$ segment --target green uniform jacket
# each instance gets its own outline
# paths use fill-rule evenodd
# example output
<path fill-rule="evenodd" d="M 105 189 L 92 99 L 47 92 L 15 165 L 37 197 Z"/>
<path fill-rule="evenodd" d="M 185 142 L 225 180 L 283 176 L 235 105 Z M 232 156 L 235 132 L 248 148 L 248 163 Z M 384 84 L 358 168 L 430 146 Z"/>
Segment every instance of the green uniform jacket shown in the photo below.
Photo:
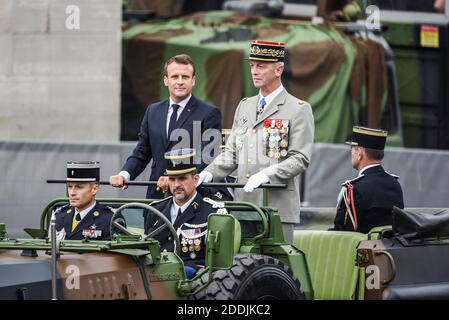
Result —
<path fill-rule="evenodd" d="M 223 152 L 205 169 L 213 174 L 215 181 L 220 181 L 237 168 L 238 183 L 246 183 L 250 176 L 262 170 L 269 178 L 271 183 L 287 183 L 287 189 L 275 190 L 269 190 L 268 205 L 279 210 L 282 222 L 293 223 L 299 223 L 300 202 L 299 181 L 299 175 L 305 171 L 310 162 L 314 137 L 314 120 L 310 104 L 294 97 L 284 89 L 265 109 L 260 117 L 256 120 L 258 96 L 243 99 L 236 110 L 232 129 Z M 257 189 L 251 193 L 247 193 L 240 189 L 236 189 L 236 200 L 248 201 L 258 205 L 262 205 L 263 197 L 262 189 Z M 263 132 L 268 130 L 267 125 L 271 125 L 272 120 L 282 120 L 283 127 L 288 127 L 288 134 L 278 132 L 268 134 Z M 284 148 L 279 148 L 279 143 L 270 146 L 270 139 L 271 135 L 279 135 L 284 139 L 288 139 L 288 146 Z M 276 146 L 278 151 L 282 151 L 283 156 L 278 158 L 274 157 Z"/>

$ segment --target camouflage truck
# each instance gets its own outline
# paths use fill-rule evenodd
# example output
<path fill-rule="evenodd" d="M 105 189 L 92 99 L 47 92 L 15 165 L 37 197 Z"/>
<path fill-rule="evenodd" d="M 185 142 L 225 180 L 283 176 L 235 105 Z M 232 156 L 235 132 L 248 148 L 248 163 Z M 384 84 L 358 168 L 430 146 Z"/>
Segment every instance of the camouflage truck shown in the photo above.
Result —
<path fill-rule="evenodd" d="M 368 0 L 368 4 L 375 5 L 379 8 L 381 23 L 386 27 L 385 37 L 394 52 L 396 62 L 399 99 L 401 111 L 404 136 L 404 143 L 406 147 L 441 149 L 449 149 L 449 93 L 447 89 L 449 78 L 449 0 L 396 1 Z"/>
<path fill-rule="evenodd" d="M 148 205 L 153 200 L 119 199 L 97 199 L 116 209 L 112 221 L 119 215 L 127 221 L 126 228 L 116 222 L 111 224 L 112 241 L 78 240 L 57 240 L 54 232 L 50 238 L 48 234 L 52 224 L 51 216 L 56 209 L 68 202 L 68 198 L 60 198 L 50 202 L 42 212 L 39 229 L 25 229 L 33 239 L 9 239 L 5 225 L 0 223 L 0 299 L 91 299 L 95 300 L 132 299 L 176 300 L 182 299 L 231 300 L 242 299 L 259 300 L 272 299 L 291 300 L 314 299 L 449 299 L 449 211 L 434 211 L 426 215 L 394 209 L 394 225 L 376 228 L 368 234 L 319 230 L 295 230 L 293 245 L 284 242 L 279 213 L 274 209 L 243 202 L 213 202 L 216 212 L 209 216 L 205 266 L 191 279 L 186 278 L 183 261 L 179 257 L 179 238 L 170 221 L 165 217 L 165 225 L 171 232 L 177 248 L 173 252 L 161 251 L 159 244 L 151 235 L 142 235 L 143 226 L 136 217 L 142 217 L 142 209 L 162 217 L 166 216 Z M 322 209 L 308 214 L 315 217 L 323 214 Z"/>
<path fill-rule="evenodd" d="M 388 145 L 402 146 L 401 120 L 395 84 L 395 67 L 391 50 L 380 32 L 367 30 L 365 26 L 354 21 L 363 12 L 359 5 L 355 6 L 352 1 L 323 1 L 321 14 L 324 18 L 320 21 L 312 21 L 311 17 L 267 17 L 260 14 L 245 13 L 228 10 L 201 12 L 170 19 L 156 19 L 143 22 L 126 22 L 123 29 L 122 96 L 121 140 L 135 140 L 141 119 L 148 104 L 168 98 L 162 75 L 164 61 L 175 54 L 186 53 L 192 57 L 197 67 L 196 83 L 193 92 L 198 98 L 208 101 L 221 109 L 223 117 L 222 128 L 227 129 L 231 128 L 235 109 L 241 99 L 258 93 L 252 83 L 247 60 L 250 40 L 254 38 L 286 42 L 286 57 L 283 85 L 294 95 L 311 103 L 316 127 L 315 142 L 342 143 L 347 138 L 353 125 L 358 124 L 374 127 L 380 126 L 390 131 Z M 331 17 L 344 17 L 334 22 Z M 344 10 L 341 15 L 335 13 Z"/>

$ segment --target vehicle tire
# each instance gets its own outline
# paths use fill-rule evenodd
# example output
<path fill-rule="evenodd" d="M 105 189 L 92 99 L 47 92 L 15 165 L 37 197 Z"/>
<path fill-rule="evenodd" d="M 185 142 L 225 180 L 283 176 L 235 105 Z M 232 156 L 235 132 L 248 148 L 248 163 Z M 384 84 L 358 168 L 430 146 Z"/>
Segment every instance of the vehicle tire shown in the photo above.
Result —
<path fill-rule="evenodd" d="M 300 289 L 300 284 L 290 268 L 277 259 L 268 256 L 255 254 L 239 254 L 234 257 L 234 261 L 232 267 L 228 270 L 218 270 L 213 273 L 213 280 L 207 287 L 190 298 L 197 300 L 304 300 L 305 296 Z M 192 284 L 194 290 L 203 284 L 207 282 L 209 276 L 206 272 L 200 279 L 195 280 Z"/>

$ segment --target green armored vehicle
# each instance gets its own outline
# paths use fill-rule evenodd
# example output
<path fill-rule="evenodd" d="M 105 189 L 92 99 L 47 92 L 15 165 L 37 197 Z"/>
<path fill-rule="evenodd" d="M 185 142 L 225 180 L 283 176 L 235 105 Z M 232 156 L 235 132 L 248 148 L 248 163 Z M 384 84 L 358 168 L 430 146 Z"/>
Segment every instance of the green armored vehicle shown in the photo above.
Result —
<path fill-rule="evenodd" d="M 51 227 L 51 213 L 67 202 L 67 197 L 51 201 L 43 211 L 39 229 L 25 229 L 34 239 L 8 239 L 6 225 L 0 223 L 0 299 L 155 299 L 215 299 L 219 300 L 250 299 L 254 300 L 273 299 L 420 299 L 424 298 L 449 299 L 449 212 L 440 212 L 424 215 L 394 209 L 395 225 L 376 228 L 368 234 L 319 230 L 295 230 L 293 246 L 284 242 L 279 214 L 276 210 L 242 202 L 214 202 L 217 212 L 210 215 L 208 221 L 206 264 L 191 280 L 186 278 L 183 262 L 179 256 L 179 237 L 170 222 L 165 218 L 165 225 L 171 232 L 176 245 L 175 252 L 161 252 L 159 244 L 151 235 L 144 236 L 138 220 L 144 209 L 163 218 L 163 214 L 149 206 L 152 200 L 97 199 L 102 203 L 115 208 L 113 222 L 119 213 L 128 221 L 126 229 L 117 223 L 110 224 L 113 236 L 112 241 L 78 240 L 51 241 L 48 232 Z"/>

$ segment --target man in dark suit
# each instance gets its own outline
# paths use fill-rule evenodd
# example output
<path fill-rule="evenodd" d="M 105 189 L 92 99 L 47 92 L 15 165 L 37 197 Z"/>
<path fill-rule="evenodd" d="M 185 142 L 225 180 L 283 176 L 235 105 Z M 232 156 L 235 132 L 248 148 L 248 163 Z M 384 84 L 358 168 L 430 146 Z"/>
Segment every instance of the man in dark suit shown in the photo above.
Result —
<path fill-rule="evenodd" d="M 141 124 L 138 142 L 131 155 L 127 160 L 119 174 L 110 177 L 110 184 L 115 187 L 126 188 L 126 182 L 135 179 L 145 168 L 152 159 L 150 181 L 158 181 L 157 188 L 151 185 L 147 191 L 147 198 L 157 199 L 163 197 L 163 192 L 168 190 L 168 178 L 164 176 L 165 168 L 164 153 L 175 148 L 194 148 L 198 150 L 195 160 L 200 172 L 206 165 L 204 160 L 209 156 L 211 161 L 219 150 L 221 138 L 221 114 L 220 110 L 197 99 L 191 94 L 192 89 L 195 84 L 195 67 L 189 55 L 182 54 L 173 57 L 166 62 L 165 67 L 164 83 L 168 90 L 170 96 L 169 100 L 152 104 L 147 109 Z M 214 139 L 203 141 L 203 135 L 207 129 L 217 129 L 214 133 Z"/>
<path fill-rule="evenodd" d="M 354 231 L 364 233 L 368 233 L 372 228 L 392 224 L 392 206 L 404 208 L 403 197 L 401 186 L 397 180 L 399 177 L 385 171 L 381 165 L 384 155 L 384 149 L 387 136 L 386 131 L 354 126 L 352 136 L 352 141 L 347 143 L 351 145 L 351 158 L 353 167 L 359 171 L 358 177 L 342 184 L 342 189 L 338 197 L 337 203 L 337 213 L 334 222 L 334 230 Z"/>
<path fill-rule="evenodd" d="M 191 163 L 196 153 L 194 149 L 180 149 L 170 151 L 165 154 L 166 163 L 167 168 L 166 173 L 169 179 L 169 187 L 173 196 L 152 204 L 152 206 L 162 212 L 172 223 L 180 238 L 181 248 L 181 258 L 183 259 L 185 266 L 196 269 L 201 265 L 205 265 L 205 251 L 206 245 L 207 219 L 209 214 L 216 211 L 210 204 L 204 201 L 202 195 L 196 191 L 196 185 L 198 181 L 198 177 L 196 165 Z M 174 242 L 171 234 L 167 228 L 166 228 L 154 237 L 159 241 L 161 246 L 161 250 L 174 251 Z M 147 219 L 145 227 L 145 234 L 149 234 L 163 224 L 163 221 L 154 215 Z M 186 268 L 186 272 L 189 273 L 189 268 Z"/>
<path fill-rule="evenodd" d="M 110 240 L 110 224 L 113 213 L 110 208 L 97 202 L 95 198 L 99 188 L 99 181 L 100 175 L 99 162 L 67 162 L 67 188 L 69 199 L 69 204 L 58 209 L 55 213 L 57 238 L 60 240 L 81 240 L 87 238 L 94 240 Z"/>

